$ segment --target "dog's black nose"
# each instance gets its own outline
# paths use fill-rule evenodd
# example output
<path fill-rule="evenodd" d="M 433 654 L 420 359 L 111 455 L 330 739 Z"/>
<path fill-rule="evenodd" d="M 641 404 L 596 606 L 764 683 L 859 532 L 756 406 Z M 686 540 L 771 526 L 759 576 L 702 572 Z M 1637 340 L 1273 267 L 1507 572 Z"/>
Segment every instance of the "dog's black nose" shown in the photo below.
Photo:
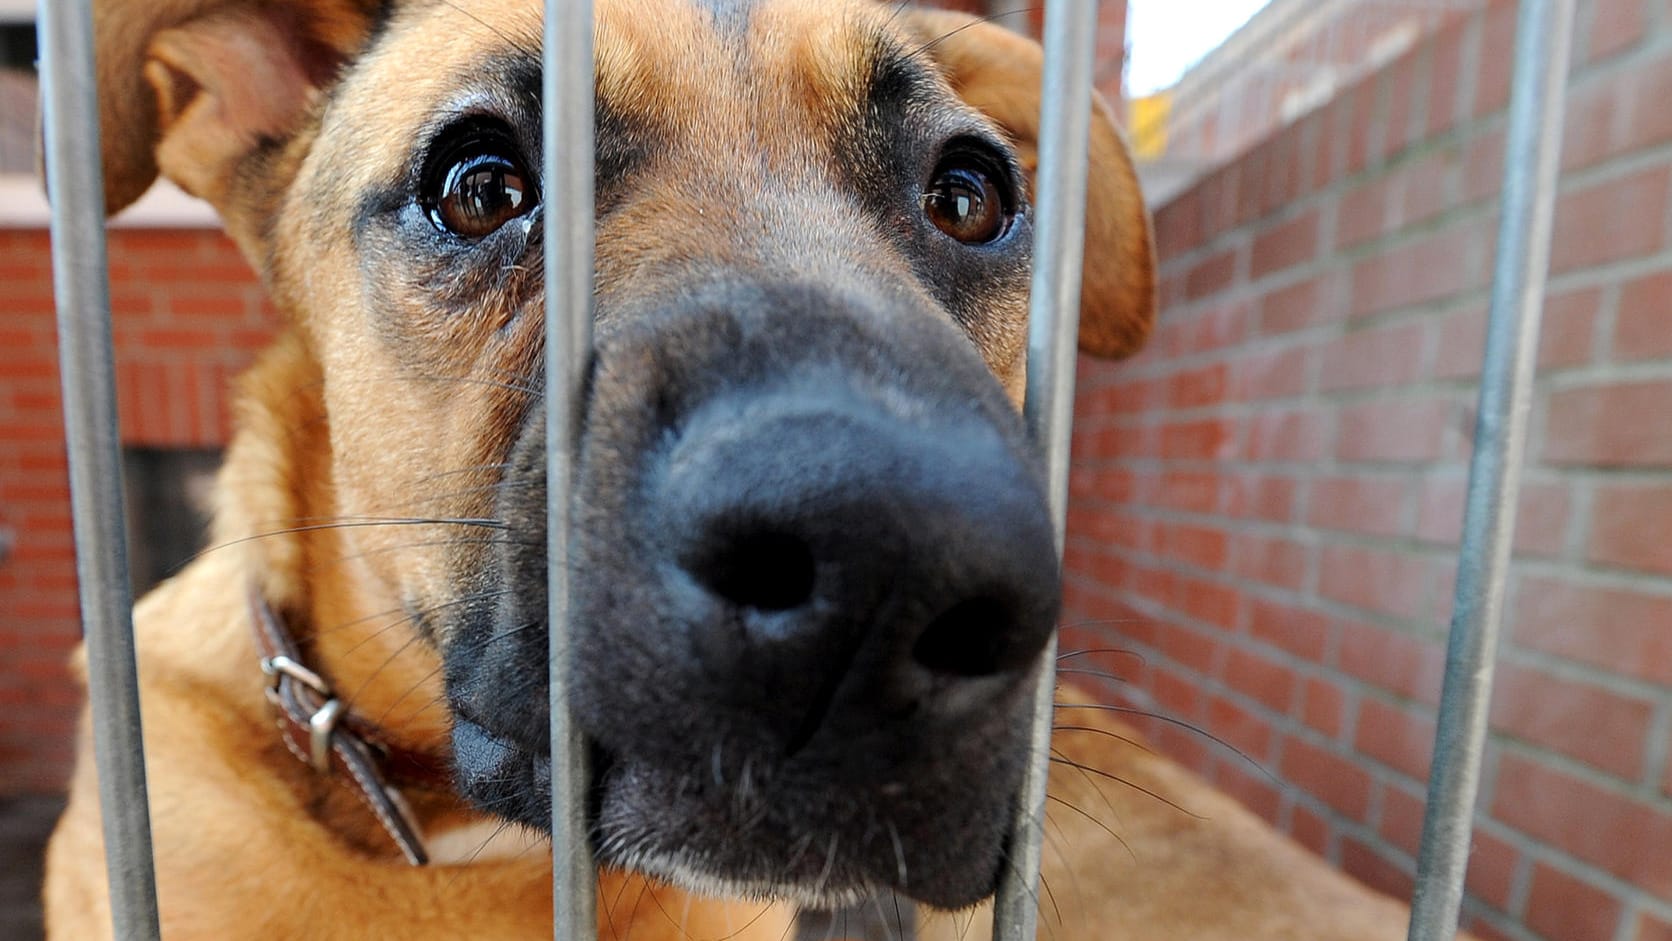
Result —
<path fill-rule="evenodd" d="M 917 402 L 816 372 L 792 380 L 723 394 L 689 415 L 644 495 L 664 534 L 662 575 L 701 660 L 713 670 L 741 679 L 736 694 L 775 720 L 786 746 L 796 748 L 827 724 L 845 736 L 929 710 L 943 718 L 988 705 L 992 694 L 1031 666 L 1055 623 L 1057 569 L 1050 520 L 1033 470 L 991 423 L 973 414 L 934 414 Z"/>

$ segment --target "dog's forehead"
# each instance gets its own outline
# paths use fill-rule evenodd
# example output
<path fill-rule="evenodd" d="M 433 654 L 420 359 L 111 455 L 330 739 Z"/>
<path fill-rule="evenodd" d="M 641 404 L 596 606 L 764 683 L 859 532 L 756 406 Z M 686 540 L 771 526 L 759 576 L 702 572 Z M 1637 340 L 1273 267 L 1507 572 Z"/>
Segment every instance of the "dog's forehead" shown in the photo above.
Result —
<path fill-rule="evenodd" d="M 820 139 L 833 121 L 860 110 L 879 57 L 904 57 L 908 41 L 883 4 L 862 0 L 598 0 L 595 15 L 596 92 L 601 109 L 628 115 L 674 139 L 722 144 L 731 130 L 770 150 L 776 141 L 790 148 Z M 469 108 L 471 97 L 525 94 L 538 81 L 542 4 L 537 0 L 414 0 L 398 7 L 375 45 L 356 66 L 335 96 L 349 105 L 331 110 L 339 119 L 327 121 L 325 141 L 358 154 L 365 173 L 375 174 L 364 155 L 389 151 L 375 142 L 417 138 L 447 119 L 450 109 Z"/>

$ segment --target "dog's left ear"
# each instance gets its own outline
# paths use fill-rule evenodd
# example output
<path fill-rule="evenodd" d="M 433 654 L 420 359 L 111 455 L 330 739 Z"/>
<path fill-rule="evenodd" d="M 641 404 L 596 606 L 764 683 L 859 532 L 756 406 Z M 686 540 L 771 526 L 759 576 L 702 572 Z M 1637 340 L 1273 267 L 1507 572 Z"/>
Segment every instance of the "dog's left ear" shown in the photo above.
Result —
<path fill-rule="evenodd" d="M 370 34 L 379 0 L 95 0 L 94 14 L 101 109 L 107 211 L 114 213 L 138 198 L 160 173 L 215 206 L 236 236 L 242 223 L 255 225 L 270 212 L 275 188 L 264 178 L 282 146 L 301 129 L 320 92 L 334 82 L 340 69 Z"/>
<path fill-rule="evenodd" d="M 1082 351 L 1106 357 L 1123 357 L 1137 352 L 1150 332 L 1156 311 L 1154 253 L 1150 224 L 1127 148 L 1106 103 L 1094 93 L 1091 103 L 1090 168 L 1087 197 L 1085 252 L 1079 344 Z M 1003 27 L 962 14 L 913 9 L 900 18 L 942 70 L 955 92 L 968 104 L 987 115 L 1010 135 L 1031 181 L 1036 170 L 1043 52 L 1038 44 Z"/>

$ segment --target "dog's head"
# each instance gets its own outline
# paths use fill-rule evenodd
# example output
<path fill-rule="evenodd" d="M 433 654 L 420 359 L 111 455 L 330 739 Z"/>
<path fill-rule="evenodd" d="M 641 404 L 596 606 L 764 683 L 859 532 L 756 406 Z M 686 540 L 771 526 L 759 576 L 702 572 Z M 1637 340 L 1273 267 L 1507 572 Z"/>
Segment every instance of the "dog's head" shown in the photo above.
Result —
<path fill-rule="evenodd" d="M 595 755 L 591 821 L 602 858 L 688 884 L 830 902 L 889 885 L 942 907 L 970 904 L 993 889 L 1024 758 L 1027 686 L 1057 613 L 1057 564 L 1038 465 L 1015 410 L 1023 381 L 1040 53 L 1035 43 L 964 17 L 847 0 L 609 0 L 596 11 L 597 322 L 572 487 L 575 664 L 567 696 Z M 366 576 L 417 616 L 421 635 L 442 655 L 460 789 L 487 810 L 538 828 L 548 824 L 545 452 L 542 341 L 539 6 L 536 0 L 103 1 L 99 18 L 109 204 L 120 208 L 161 172 L 216 206 L 317 362 L 328 428 L 331 511 L 347 517 L 491 518 L 491 538 L 459 539 L 456 530 L 355 530 Z M 1149 232 L 1123 146 L 1103 104 L 1094 108 L 1082 348 L 1122 356 L 1142 342 L 1153 311 Z"/>

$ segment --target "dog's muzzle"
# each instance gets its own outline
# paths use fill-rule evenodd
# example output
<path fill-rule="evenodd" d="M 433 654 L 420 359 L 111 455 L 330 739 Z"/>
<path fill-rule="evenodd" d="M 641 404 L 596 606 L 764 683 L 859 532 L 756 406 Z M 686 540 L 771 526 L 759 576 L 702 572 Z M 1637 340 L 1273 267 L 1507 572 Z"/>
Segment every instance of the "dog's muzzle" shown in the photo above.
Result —
<path fill-rule="evenodd" d="M 1057 617 L 1057 561 L 1037 461 L 1015 413 L 969 343 L 950 323 L 913 308 L 807 287 L 724 286 L 600 331 L 573 501 L 572 559 L 574 663 L 567 697 L 596 754 L 591 823 L 602 858 L 695 886 L 829 903 L 887 886 L 942 907 L 970 904 L 991 891 L 1002 859 L 1004 833 L 1025 759 L 1026 683 Z M 533 414 L 515 448 L 498 508 L 513 534 L 486 577 L 507 591 L 453 634 L 446 654 L 460 781 L 481 807 L 537 827 L 549 825 L 546 694 L 544 416 Z"/>

